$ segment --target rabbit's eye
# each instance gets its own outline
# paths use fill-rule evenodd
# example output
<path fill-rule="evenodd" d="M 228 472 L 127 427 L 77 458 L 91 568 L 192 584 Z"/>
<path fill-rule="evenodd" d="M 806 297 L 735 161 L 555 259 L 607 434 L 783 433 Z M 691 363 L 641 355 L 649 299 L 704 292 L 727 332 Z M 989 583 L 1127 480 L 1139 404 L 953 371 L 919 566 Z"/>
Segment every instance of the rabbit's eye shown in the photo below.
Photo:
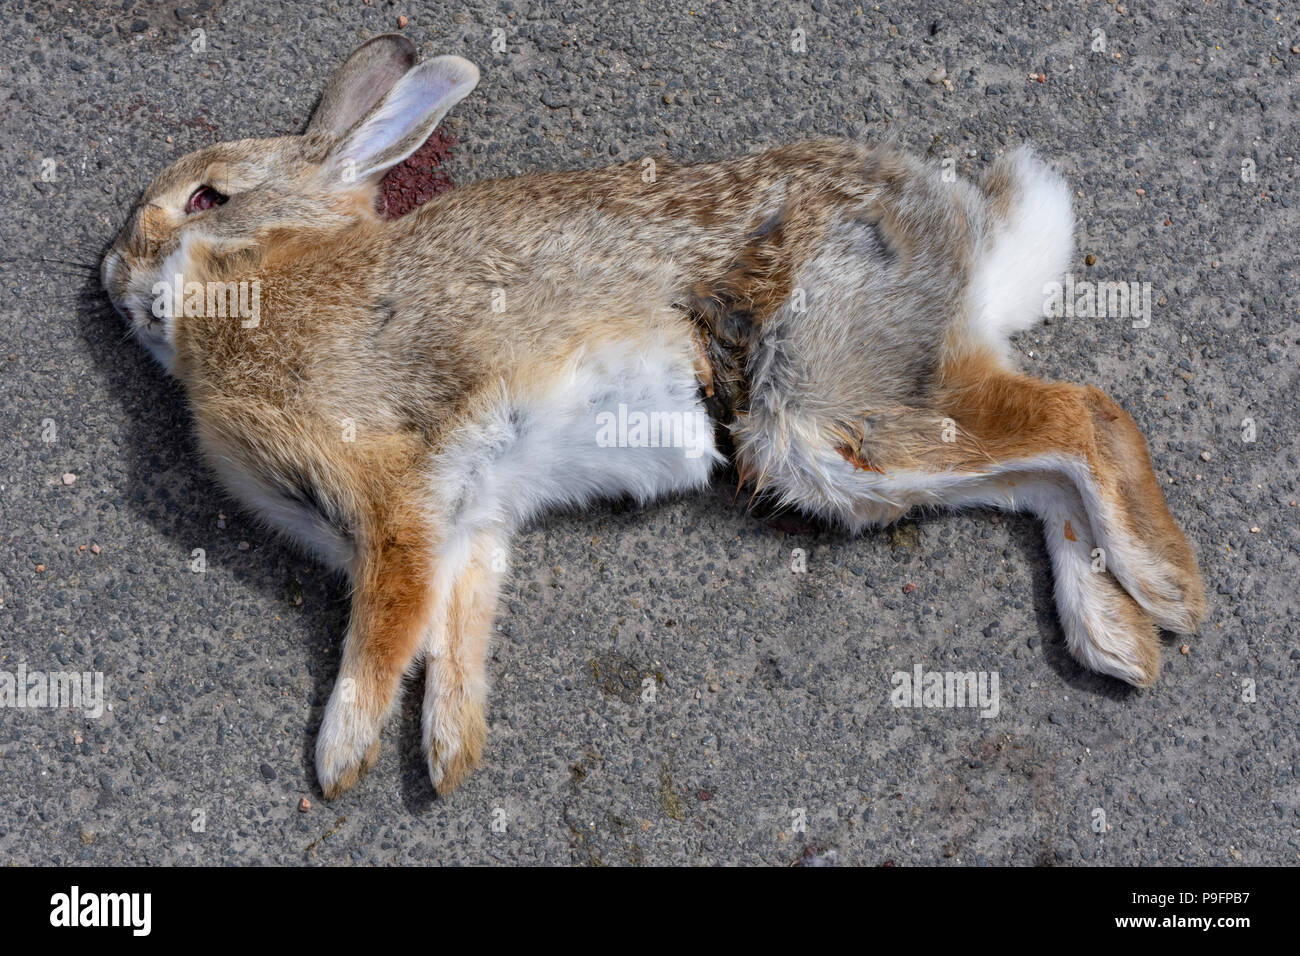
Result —
<path fill-rule="evenodd" d="M 200 185 L 190 197 L 186 205 L 186 213 L 189 214 L 210 209 L 222 205 L 227 201 L 228 197 L 207 185 Z"/>

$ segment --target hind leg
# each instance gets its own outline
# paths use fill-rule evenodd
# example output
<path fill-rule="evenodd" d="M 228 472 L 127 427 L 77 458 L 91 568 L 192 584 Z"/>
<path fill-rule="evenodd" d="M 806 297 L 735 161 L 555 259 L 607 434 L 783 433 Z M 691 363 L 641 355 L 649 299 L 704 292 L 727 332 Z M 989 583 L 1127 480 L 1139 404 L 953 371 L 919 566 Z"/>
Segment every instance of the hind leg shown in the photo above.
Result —
<path fill-rule="evenodd" d="M 818 503 L 814 508 L 855 528 L 882 524 L 899 517 L 916 504 L 956 508 L 988 506 L 1034 514 L 1040 519 L 1053 568 L 1055 602 L 1069 652 L 1086 667 L 1143 687 L 1155 681 L 1159 671 L 1158 636 L 1154 621 L 1100 562 L 1089 518 L 1078 491 L 1065 475 L 1051 468 L 1020 470 L 1019 463 L 991 464 L 980 470 L 937 470 L 867 466 L 867 460 L 841 462 L 842 468 L 828 456 L 820 469 L 831 486 L 810 494 L 806 483 L 793 495 L 787 487 L 786 500 Z"/>
<path fill-rule="evenodd" d="M 1035 514 L 1040 519 L 1053 570 L 1055 602 L 1068 650 L 1083 666 L 1139 686 L 1153 684 L 1159 672 L 1159 640 L 1155 622 L 1106 568 L 1092 533 L 1089 517 L 1076 487 L 1063 475 L 1050 471 L 1011 471 L 951 488 L 941 502 L 948 507 L 989 506 Z"/>
<path fill-rule="evenodd" d="M 1009 371 L 991 356 L 946 363 L 929 407 L 890 408 L 846 421 L 827 421 L 771 408 L 754 408 L 737 424 L 737 456 L 742 469 L 785 501 L 857 528 L 892 520 L 916 505 L 968 506 L 987 505 L 1033 512 L 1042 519 L 1054 569 L 1056 602 L 1071 653 L 1085 665 L 1141 686 L 1154 681 L 1158 668 L 1156 625 L 1191 631 L 1204 613 L 1203 593 L 1193 554 L 1168 512 L 1141 439 L 1130 419 L 1098 390 L 1067 384 L 1040 382 Z"/>
<path fill-rule="evenodd" d="M 1048 457 L 1072 482 L 1084 501 L 1090 524 L 1107 567 L 1160 627 L 1182 633 L 1194 632 L 1205 613 L 1204 591 L 1195 555 L 1168 508 L 1151 464 L 1145 441 L 1130 416 L 1096 387 L 1044 382 L 1007 370 L 987 356 L 978 355 L 947 363 L 943 370 L 943 383 L 936 400 L 960 426 L 972 449 L 1001 462 Z M 963 467 L 977 460 L 956 444 L 934 456 L 949 466 Z"/>

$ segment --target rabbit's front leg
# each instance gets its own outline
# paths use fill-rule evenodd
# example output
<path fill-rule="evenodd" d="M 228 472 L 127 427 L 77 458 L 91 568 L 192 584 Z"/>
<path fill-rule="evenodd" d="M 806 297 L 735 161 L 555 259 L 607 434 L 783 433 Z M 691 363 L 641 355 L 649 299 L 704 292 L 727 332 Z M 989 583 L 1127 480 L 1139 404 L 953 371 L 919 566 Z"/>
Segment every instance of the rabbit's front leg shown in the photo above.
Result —
<path fill-rule="evenodd" d="M 402 679 L 420 649 L 422 638 L 435 618 L 434 565 L 429 529 L 415 525 L 376 528 L 354 566 L 352 607 L 339 675 L 324 714 L 316 745 L 317 777 L 326 798 L 334 798 L 354 785 L 378 757 L 380 732 L 392 709 Z"/>
<path fill-rule="evenodd" d="M 451 792 L 478 763 L 487 736 L 486 709 L 487 690 L 486 661 L 500 584 L 507 566 L 508 542 L 505 532 L 479 531 L 457 546 L 458 558 L 445 553 L 440 568 L 438 590 L 445 594 L 443 618 L 427 631 L 425 648 L 426 686 L 423 708 L 423 741 L 432 782 L 440 796 Z"/>

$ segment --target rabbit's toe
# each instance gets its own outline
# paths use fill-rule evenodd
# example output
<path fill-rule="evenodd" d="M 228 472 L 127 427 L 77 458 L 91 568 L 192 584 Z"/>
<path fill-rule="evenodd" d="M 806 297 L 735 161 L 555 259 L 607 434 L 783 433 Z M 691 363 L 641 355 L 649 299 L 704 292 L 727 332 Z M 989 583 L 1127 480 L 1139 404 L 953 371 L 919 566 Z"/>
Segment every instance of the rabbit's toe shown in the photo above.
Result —
<path fill-rule="evenodd" d="M 435 723 L 432 734 L 426 738 L 430 777 L 438 795 L 444 796 L 454 790 L 478 764 L 486 741 L 487 729 L 482 706 L 476 701 L 465 701 L 455 719 L 449 721 L 444 713 Z"/>
<path fill-rule="evenodd" d="M 327 708 L 317 740 L 316 753 L 316 766 L 318 781 L 326 798 L 334 798 L 352 787 L 377 760 L 379 752 L 379 727 L 349 695 L 336 689 Z"/>
<path fill-rule="evenodd" d="M 1136 585 L 1132 593 L 1160 627 L 1179 634 L 1194 634 L 1206 614 L 1207 606 L 1203 583 L 1194 557 L 1184 543 L 1182 551 L 1168 554 L 1153 548 L 1146 556 L 1146 562 L 1134 576 Z"/>
<path fill-rule="evenodd" d="M 1069 649 L 1075 658 L 1091 669 L 1120 679 L 1135 686 L 1146 687 L 1154 683 L 1160 668 L 1158 633 L 1155 624 L 1146 612 L 1108 572 L 1090 574 L 1081 592 L 1065 596 L 1062 619 Z"/>
<path fill-rule="evenodd" d="M 359 761 L 353 760 L 337 759 L 335 755 L 323 755 L 318 746 L 317 761 L 317 772 L 324 796 L 328 799 L 334 799 L 353 787 L 378 759 L 380 747 L 377 739 L 365 753 Z M 324 770 L 321 763 L 325 764 Z"/>

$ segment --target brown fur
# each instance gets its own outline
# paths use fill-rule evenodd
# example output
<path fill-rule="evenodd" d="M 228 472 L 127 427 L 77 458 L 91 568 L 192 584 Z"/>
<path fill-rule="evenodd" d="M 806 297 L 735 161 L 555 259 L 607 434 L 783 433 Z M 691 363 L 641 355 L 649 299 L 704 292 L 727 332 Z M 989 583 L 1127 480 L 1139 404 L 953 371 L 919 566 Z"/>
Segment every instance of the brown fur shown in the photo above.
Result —
<path fill-rule="evenodd" d="M 1113 506 L 1126 537 L 1145 553 L 1139 577 L 1148 596 L 1167 595 L 1170 608 L 1166 625 L 1188 633 L 1195 631 L 1205 613 L 1206 601 L 1195 555 L 1167 506 L 1143 438 L 1130 416 L 1104 393 L 1092 386 L 1044 382 L 1007 369 L 999 356 L 969 348 L 941 365 L 932 391 L 922 406 L 862 413 L 861 420 L 872 427 L 837 425 L 833 432 L 843 437 L 838 452 L 856 467 L 885 473 L 909 469 L 981 473 L 993 465 L 1053 453 L 1085 461 L 1104 499 Z M 1142 631 L 1151 630 L 1150 619 L 1133 600 L 1117 599 L 1117 612 L 1143 619 Z M 960 438 L 953 443 L 940 440 L 945 418 L 954 421 Z"/>
<path fill-rule="evenodd" d="M 187 281 L 260 281 L 263 314 L 257 328 L 205 315 L 175 320 L 173 371 L 187 386 L 204 451 L 228 483 L 315 514 L 344 555 L 355 593 L 339 680 L 356 684 L 355 710 L 334 692 L 319 757 L 327 797 L 348 789 L 375 760 L 378 734 L 404 675 L 425 657 L 430 772 L 442 794 L 455 787 L 480 759 L 486 735 L 485 661 L 500 580 L 490 535 L 475 538 L 466 566 L 449 572 L 434 559 L 456 517 L 430 507 L 425 482 L 461 431 L 486 418 L 504 394 L 530 394 L 559 379 L 566 364 L 605 345 L 630 353 L 677 347 L 695 366 L 712 411 L 735 440 L 737 469 L 759 487 L 788 493 L 793 484 L 777 452 L 800 440 L 863 480 L 902 472 L 983 474 L 990 466 L 1052 452 L 1083 463 L 1115 517 L 1117 535 L 1143 559 L 1136 583 L 1106 573 L 1090 583 L 1138 647 L 1142 684 L 1156 676 L 1155 621 L 1194 629 L 1206 606 L 1194 556 L 1165 504 L 1143 440 L 1129 416 L 1096 388 L 1028 379 L 970 333 L 965 297 L 979 243 L 1011 212 L 1017 186 L 1008 169 L 997 167 L 982 188 L 941 182 L 926 166 L 893 150 L 832 141 L 803 143 L 729 161 L 691 166 L 660 159 L 651 178 L 644 162 L 473 184 L 438 196 L 404 219 L 386 223 L 375 214 L 375 178 L 343 183 L 330 163 L 413 63 L 409 42 L 389 36 L 364 45 L 330 83 L 306 136 L 221 144 L 183 158 L 157 178 L 124 228 L 104 268 L 109 292 L 148 343 L 161 340 L 132 283 L 184 248 Z M 916 501 L 849 504 L 851 519 L 891 520 Z M 187 216 L 186 199 L 202 183 L 230 196 L 221 208 Z M 431 112 L 378 163 L 395 163 L 421 143 L 437 120 Z M 807 313 L 791 307 L 796 294 L 808 296 Z M 490 307 L 501 292 L 509 299 L 504 314 Z M 960 440 L 940 439 L 950 420 Z M 346 421 L 356 440 L 340 439 Z"/>

